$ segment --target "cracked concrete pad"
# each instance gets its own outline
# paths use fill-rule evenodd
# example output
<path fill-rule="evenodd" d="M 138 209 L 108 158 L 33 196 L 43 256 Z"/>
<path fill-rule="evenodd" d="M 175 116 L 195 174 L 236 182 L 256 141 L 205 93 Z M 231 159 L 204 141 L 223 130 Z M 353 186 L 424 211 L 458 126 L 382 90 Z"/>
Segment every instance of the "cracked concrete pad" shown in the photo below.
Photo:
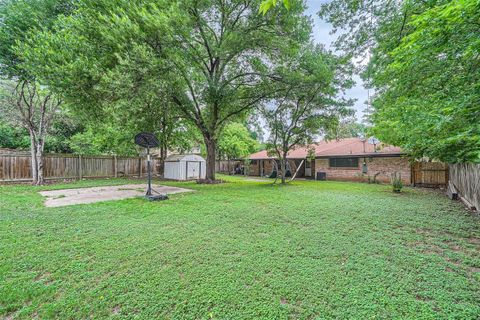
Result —
<path fill-rule="evenodd" d="M 105 201 L 118 200 L 137 197 L 146 195 L 146 185 L 133 185 L 108 186 L 85 188 L 44 191 L 39 193 L 46 198 L 44 203 L 46 207 L 56 207 L 81 204 L 85 204 Z M 157 185 L 152 185 L 153 194 L 161 193 L 171 194 L 187 192 L 191 192 L 195 190 L 174 187 Z"/>

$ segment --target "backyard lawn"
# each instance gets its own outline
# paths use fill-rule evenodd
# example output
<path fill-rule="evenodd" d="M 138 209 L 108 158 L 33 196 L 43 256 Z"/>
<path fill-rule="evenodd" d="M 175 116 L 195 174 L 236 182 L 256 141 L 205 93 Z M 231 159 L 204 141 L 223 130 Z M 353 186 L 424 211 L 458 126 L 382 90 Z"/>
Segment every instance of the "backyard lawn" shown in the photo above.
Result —
<path fill-rule="evenodd" d="M 22 186 L 0 186 L 0 319 L 84 319 L 88 318 L 185 319 L 478 319 L 480 312 L 480 219 L 471 215 L 458 203 L 451 202 L 440 193 L 408 188 L 401 194 L 392 194 L 390 186 L 335 182 L 299 181 L 285 187 L 273 186 L 269 183 L 226 177 L 228 183 L 217 185 L 198 185 L 192 182 L 165 184 L 197 190 L 195 193 L 173 194 L 167 202 L 148 202 L 140 198 L 45 209 L 38 191 L 89 186 L 141 183 L 134 180 L 100 180 L 42 187 Z"/>

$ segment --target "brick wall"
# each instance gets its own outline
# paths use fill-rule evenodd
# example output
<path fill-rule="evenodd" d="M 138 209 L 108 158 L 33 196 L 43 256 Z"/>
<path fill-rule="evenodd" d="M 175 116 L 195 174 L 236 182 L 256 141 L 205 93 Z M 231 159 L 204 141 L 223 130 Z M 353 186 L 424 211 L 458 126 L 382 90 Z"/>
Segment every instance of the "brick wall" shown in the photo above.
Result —
<path fill-rule="evenodd" d="M 260 174 L 260 161 L 262 160 L 252 160 L 249 167 L 248 174 L 251 176 L 259 176 Z"/>
<path fill-rule="evenodd" d="M 408 160 L 400 157 L 373 157 L 371 158 L 366 158 L 367 168 L 368 170 L 367 174 L 362 174 L 362 169 L 364 158 L 359 158 L 359 164 L 357 168 L 329 168 L 329 159 L 316 159 L 315 164 L 315 172 L 326 172 L 327 176 L 327 180 L 362 181 L 368 181 L 369 175 L 372 179 L 374 175 L 378 173 L 376 178 L 379 182 L 390 183 L 391 179 L 391 173 L 398 172 L 400 173 L 404 184 L 411 184 L 411 166 Z"/>
<path fill-rule="evenodd" d="M 274 161 L 272 160 L 252 160 L 251 165 L 250 163 L 249 175 L 252 176 L 260 176 L 261 174 L 261 166 L 263 162 L 263 175 L 270 175 L 274 167 Z"/>
<path fill-rule="evenodd" d="M 273 160 L 263 160 L 263 175 L 270 175 L 274 169 L 275 168 L 275 164 Z"/>

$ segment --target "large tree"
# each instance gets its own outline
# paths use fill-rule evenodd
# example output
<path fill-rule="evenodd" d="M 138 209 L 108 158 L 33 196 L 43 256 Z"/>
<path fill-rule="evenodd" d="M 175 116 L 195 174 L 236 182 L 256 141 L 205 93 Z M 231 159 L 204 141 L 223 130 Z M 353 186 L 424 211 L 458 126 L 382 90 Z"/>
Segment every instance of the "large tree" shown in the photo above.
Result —
<path fill-rule="evenodd" d="M 5 86 L 0 89 L 0 148 L 25 149 L 29 149 L 31 145 L 29 130 L 22 124 L 21 115 L 16 107 L 16 101 L 12 96 L 11 88 Z M 54 120 L 46 134 L 44 145 L 45 152 L 68 153 L 72 152 L 70 145 L 70 141 L 71 137 L 84 130 L 83 124 L 76 120 L 63 110 L 60 112 L 57 111 Z"/>
<path fill-rule="evenodd" d="M 378 87 L 378 94 L 373 103 L 375 110 L 372 118 L 375 125 L 374 131 L 377 135 L 394 144 L 401 145 L 417 157 L 426 156 L 448 162 L 480 161 L 480 5 L 479 1 L 465 0 L 432 7 L 409 21 L 409 26 L 412 30 L 391 53 L 391 61 L 386 68 L 378 70 L 373 84 Z"/>
<path fill-rule="evenodd" d="M 42 185 L 44 182 L 43 167 L 44 169 L 43 154 L 47 135 L 49 130 L 52 126 L 53 119 L 57 112 L 61 101 L 54 95 L 51 92 L 43 90 L 36 82 L 28 81 L 20 81 L 16 85 L 4 90 L 0 94 L 0 111 L 10 124 L 22 126 L 29 132 L 30 139 L 31 155 L 32 180 L 35 185 Z"/>
<path fill-rule="evenodd" d="M 78 11 L 70 17 L 60 20 L 55 31 L 36 35 L 28 48 L 24 48 L 24 59 L 30 61 L 38 73 L 43 75 L 48 82 L 58 88 L 77 104 L 92 113 L 97 112 L 104 101 L 117 98 L 118 92 L 112 90 L 110 74 L 127 63 L 137 65 L 134 69 L 126 72 L 135 72 L 137 84 L 152 79 L 168 81 L 170 98 L 184 118 L 197 127 L 201 134 L 207 150 L 207 179 L 215 179 L 216 146 L 220 133 L 226 124 L 249 111 L 265 97 L 269 83 L 274 76 L 268 68 L 284 48 L 293 47 L 309 38 L 311 27 L 308 19 L 303 16 L 304 6 L 300 1 L 287 12 L 277 12 L 273 15 L 263 16 L 258 14 L 259 0 L 219 0 L 139 1 L 135 2 L 106 0 L 98 1 L 81 0 Z"/>
<path fill-rule="evenodd" d="M 28 130 L 30 136 L 32 161 L 31 165 L 33 184 L 43 184 L 43 153 L 47 134 L 53 123 L 53 119 L 56 115 L 60 103 L 60 99 L 37 81 L 36 75 L 26 68 L 24 62 L 18 49 L 18 45 L 24 43 L 32 32 L 38 32 L 51 28 L 58 15 L 68 13 L 71 9 L 71 1 L 61 0 L 30 0 L 20 1 L 8 0 L 1 3 L 0 8 L 0 77 L 14 83 L 11 87 L 4 90 L 3 101 L 4 113 L 12 123 L 18 119 L 18 123 Z"/>
<path fill-rule="evenodd" d="M 480 31 L 480 3 L 475 0 L 452 1 L 448 0 L 426 1 L 346 0 L 334 0 L 323 6 L 321 14 L 337 28 L 345 31 L 337 42 L 337 48 L 345 51 L 356 57 L 368 57 L 368 63 L 363 70 L 363 77 L 376 91 L 372 101 L 373 113 L 371 119 L 374 125 L 373 132 L 384 141 L 401 146 L 414 157 L 428 157 L 449 162 L 473 161 L 480 162 L 480 110 L 479 106 L 480 92 L 478 85 L 480 81 L 480 50 L 478 38 Z"/>
<path fill-rule="evenodd" d="M 287 156 L 289 152 L 296 148 L 310 144 L 323 133 L 329 132 L 335 128 L 340 118 L 350 115 L 352 111 L 348 108 L 352 101 L 341 98 L 342 91 L 351 85 L 351 81 L 344 77 L 347 66 L 342 59 L 325 52 L 321 46 L 314 47 L 309 46 L 297 51 L 278 62 L 277 72 L 280 78 L 276 85 L 278 89 L 272 99 L 265 104 L 263 113 L 270 135 L 267 141 L 267 152 L 279 159 L 282 185 L 286 183 Z"/>

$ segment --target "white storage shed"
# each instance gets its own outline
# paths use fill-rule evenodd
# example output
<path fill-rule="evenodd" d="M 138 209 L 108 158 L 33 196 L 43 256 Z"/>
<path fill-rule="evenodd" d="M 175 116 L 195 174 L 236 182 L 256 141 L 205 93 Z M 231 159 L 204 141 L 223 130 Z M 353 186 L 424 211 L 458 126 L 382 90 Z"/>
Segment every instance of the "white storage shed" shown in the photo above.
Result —
<path fill-rule="evenodd" d="M 205 179 L 206 175 L 206 163 L 205 159 L 200 156 L 196 155 L 169 155 L 165 161 L 164 174 L 164 179 L 181 180 L 186 180 Z"/>

